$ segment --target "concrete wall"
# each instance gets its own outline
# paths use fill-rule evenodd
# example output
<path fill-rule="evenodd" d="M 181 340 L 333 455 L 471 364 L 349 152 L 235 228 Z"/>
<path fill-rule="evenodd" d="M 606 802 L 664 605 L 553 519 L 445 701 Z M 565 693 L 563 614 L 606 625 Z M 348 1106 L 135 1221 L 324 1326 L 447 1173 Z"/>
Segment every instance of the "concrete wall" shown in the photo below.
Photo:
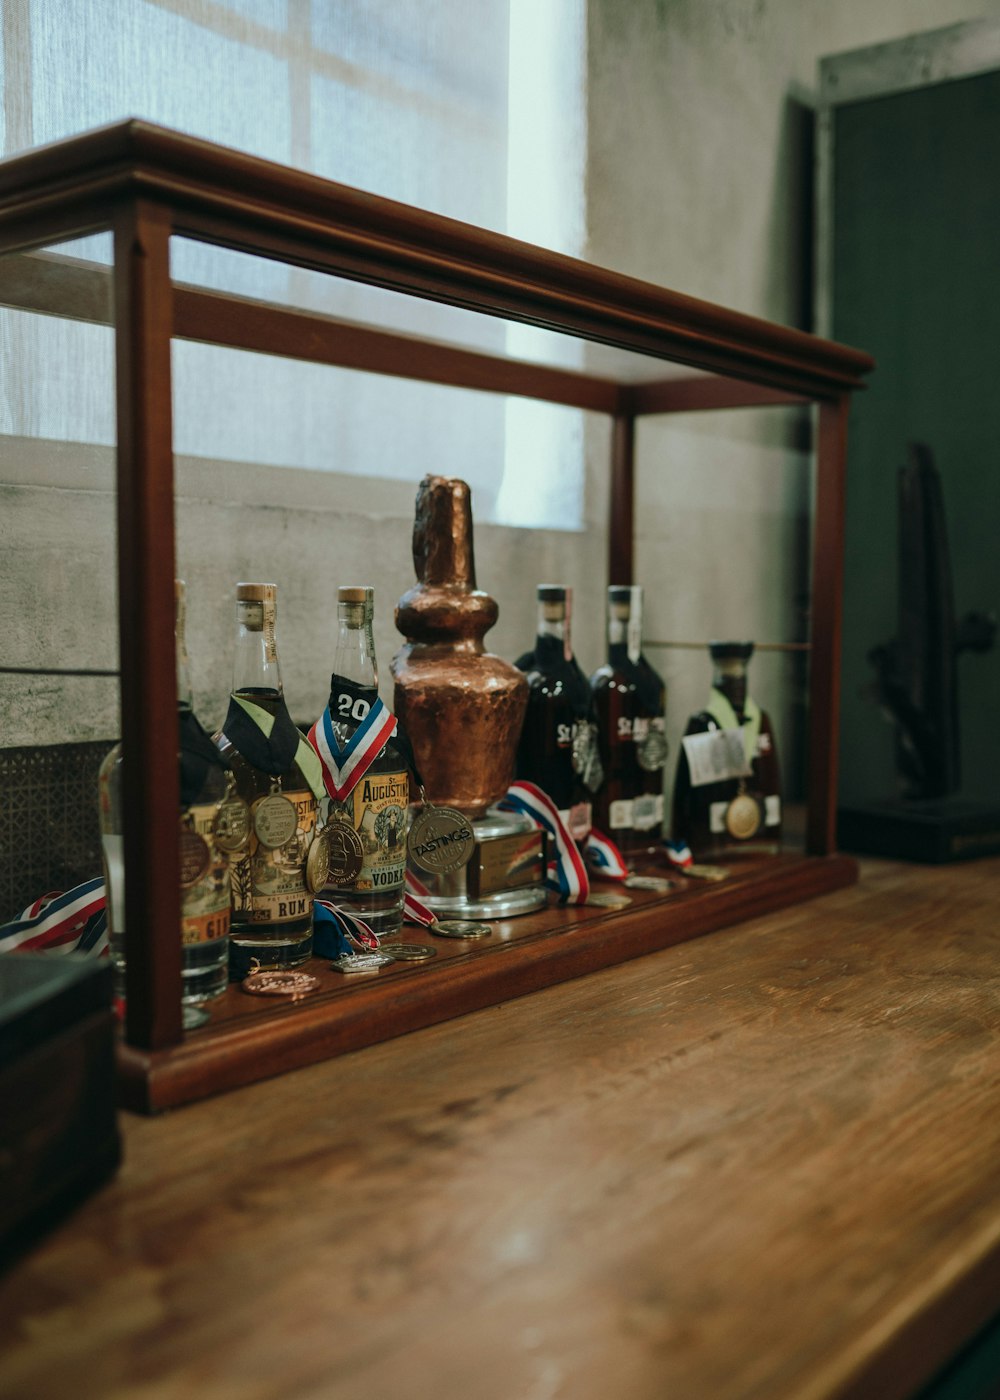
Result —
<path fill-rule="evenodd" d="M 591 0 L 589 23 L 588 257 L 685 292 L 795 325 L 807 317 L 810 120 L 817 57 L 969 17 L 969 5 L 954 0 Z M 297 718 L 315 715 L 325 701 L 332 642 L 330 599 L 337 582 L 371 580 L 377 588 L 377 644 L 384 671 L 397 644 L 391 606 L 412 580 L 409 546 L 415 482 L 377 482 L 362 490 L 357 479 L 181 460 L 177 512 L 179 569 L 190 585 L 189 632 L 198 704 L 208 725 L 221 720 L 229 681 L 233 584 L 238 577 L 269 577 L 280 583 L 279 636 L 290 704 Z M 770 410 L 644 425 L 640 437 L 638 579 L 647 586 L 650 636 L 695 641 L 724 633 L 780 641 L 802 635 L 809 487 L 798 415 Z M 7 665 L 115 665 L 113 529 L 110 452 L 14 442 L 5 448 L 0 523 L 0 588 L 8 602 Z M 493 649 L 511 657 L 527 646 L 534 628 L 532 585 L 543 578 L 563 578 L 578 588 L 576 643 L 587 670 L 602 659 L 606 426 L 589 426 L 585 527 L 580 533 L 477 528 L 479 582 L 501 601 L 501 620 L 490 639 Z M 119 722 L 113 681 L 0 678 L 4 745 L 114 737 Z M 670 685 L 673 747 L 687 711 L 700 703 L 707 681 L 705 663 L 692 653 L 653 652 Z M 799 674 L 787 660 L 761 657 L 753 670 L 759 699 L 790 729 Z"/>

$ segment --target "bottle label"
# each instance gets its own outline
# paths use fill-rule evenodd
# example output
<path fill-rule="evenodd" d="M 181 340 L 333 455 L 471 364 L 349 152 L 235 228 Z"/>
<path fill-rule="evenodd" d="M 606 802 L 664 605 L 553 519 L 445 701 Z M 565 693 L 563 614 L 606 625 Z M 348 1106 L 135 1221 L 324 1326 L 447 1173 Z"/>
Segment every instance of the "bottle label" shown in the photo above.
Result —
<path fill-rule="evenodd" d="M 634 822 L 634 829 L 642 832 L 651 831 L 662 827 L 664 815 L 664 800 L 662 794 L 645 794 L 636 797 L 633 802 Z"/>
<path fill-rule="evenodd" d="M 267 797 L 258 799 L 251 808 L 251 827 L 247 852 L 231 866 L 233 911 L 242 923 L 272 925 L 300 920 L 310 914 L 312 899 L 307 887 L 305 869 L 309 848 L 314 836 L 317 818 L 317 804 L 312 792 L 305 790 L 284 792 L 282 796 L 295 806 L 296 828 L 283 845 L 273 848 L 261 843 L 253 819 L 259 806 L 268 801 Z"/>
<path fill-rule="evenodd" d="M 397 891 L 405 881 L 406 852 L 406 817 L 409 798 L 409 776 L 406 769 L 390 773 L 366 773 L 343 801 L 330 803 L 330 820 L 348 820 L 360 838 L 364 852 L 362 868 L 349 887 L 356 892 L 377 893 Z"/>
<path fill-rule="evenodd" d="M 629 830 L 633 825 L 633 801 L 628 799 L 620 799 L 609 803 L 609 825 L 612 831 Z"/>
<path fill-rule="evenodd" d="M 665 764 L 668 748 L 665 732 L 665 723 L 663 717 L 636 717 L 633 722 L 632 736 L 636 744 L 636 755 L 638 763 L 644 771 L 653 772 L 661 770 Z"/>
<path fill-rule="evenodd" d="M 570 834 L 576 842 L 583 842 L 590 833 L 592 826 L 592 807 L 589 802 L 575 803 L 572 807 L 558 811 L 559 815 Z"/>
<path fill-rule="evenodd" d="M 229 862 L 226 853 L 217 847 L 213 839 L 213 828 L 219 808 L 218 803 L 191 806 L 187 812 L 185 826 L 205 842 L 209 855 L 207 867 L 195 882 L 183 891 L 181 915 L 181 940 L 183 944 L 210 942 L 228 936 L 230 929 L 230 889 Z"/>

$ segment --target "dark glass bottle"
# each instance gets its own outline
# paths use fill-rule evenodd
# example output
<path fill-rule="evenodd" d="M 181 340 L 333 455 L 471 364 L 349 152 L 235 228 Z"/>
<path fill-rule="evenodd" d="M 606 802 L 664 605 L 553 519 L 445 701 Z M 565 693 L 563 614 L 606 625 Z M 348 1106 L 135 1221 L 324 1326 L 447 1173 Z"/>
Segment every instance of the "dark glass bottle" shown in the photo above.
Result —
<path fill-rule="evenodd" d="M 672 812 L 673 838 L 686 841 L 695 855 L 731 856 L 743 853 L 776 852 L 780 847 L 782 823 L 779 763 L 774 733 L 769 716 L 757 706 L 748 693 L 747 664 L 754 648 L 751 642 L 714 642 L 708 647 L 713 663 L 713 680 L 708 705 L 689 719 L 678 760 Z M 699 737 L 740 729 L 743 743 L 736 748 L 737 760 L 741 751 L 750 772 L 711 780 L 713 770 L 718 773 L 719 751 Z"/>
<path fill-rule="evenodd" d="M 592 803 L 603 776 L 597 740 L 596 716 L 590 684 L 573 656 L 570 629 L 572 590 L 559 585 L 537 586 L 538 619 L 535 650 L 519 658 L 516 664 L 526 673 L 529 689 L 528 705 L 517 753 L 517 777 L 537 784 L 556 805 L 575 839 L 584 841 L 592 825 Z"/>
<path fill-rule="evenodd" d="M 596 710 L 601 757 L 605 778 L 594 804 L 594 824 L 614 841 L 625 854 L 656 848 L 662 839 L 663 815 L 663 773 L 667 750 L 665 734 L 665 689 L 662 679 L 641 654 L 642 590 L 639 586 L 611 586 L 608 591 L 608 661 L 591 678 Z"/>
<path fill-rule="evenodd" d="M 275 636 L 276 585 L 268 583 L 240 583 L 237 587 L 237 634 L 233 690 L 223 731 L 216 737 L 219 748 L 234 775 L 237 791 L 250 808 L 250 831 L 247 849 L 232 863 L 232 913 L 230 955 L 230 979 L 242 980 L 256 964 L 264 968 L 291 968 L 308 960 L 313 948 L 313 898 L 306 881 L 306 860 L 316 831 L 318 802 L 295 756 L 299 741 L 306 742 L 290 719 L 284 698 Z M 265 734 L 239 702 L 244 701 L 271 720 L 270 735 Z"/>
<path fill-rule="evenodd" d="M 322 895 L 365 921 L 380 938 L 398 934 L 402 925 L 406 860 L 406 824 L 409 796 L 409 771 L 401 750 L 391 740 L 382 747 L 354 787 L 339 803 L 327 797 L 323 803 L 326 823 L 344 820 L 359 834 L 363 853 L 361 869 L 349 884 L 330 885 Z M 345 746 L 367 717 L 378 696 L 378 678 L 373 636 L 373 588 L 348 586 L 338 588 L 338 640 L 335 653 L 328 710 L 338 743 Z"/>
<path fill-rule="evenodd" d="M 198 1024 L 190 1009 L 226 990 L 230 924 L 229 856 L 216 840 L 219 814 L 233 782 L 224 761 L 194 714 L 185 635 L 185 584 L 175 580 L 175 634 L 178 705 L 178 753 L 180 773 L 182 998 L 186 1025 Z M 99 799 L 110 946 L 117 995 L 124 996 L 126 955 L 123 844 L 124 815 L 121 800 L 122 749 L 119 743 L 106 756 L 99 773 Z"/>

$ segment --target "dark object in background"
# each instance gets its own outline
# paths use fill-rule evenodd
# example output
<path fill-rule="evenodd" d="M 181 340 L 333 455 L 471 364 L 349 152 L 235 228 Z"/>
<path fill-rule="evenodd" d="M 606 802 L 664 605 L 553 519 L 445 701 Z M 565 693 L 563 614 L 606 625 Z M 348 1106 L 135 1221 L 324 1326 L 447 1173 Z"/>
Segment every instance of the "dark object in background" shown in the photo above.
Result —
<path fill-rule="evenodd" d="M 961 650 L 987 651 L 992 647 L 996 629 L 995 619 L 971 612 L 959 622 L 955 620 L 950 564 L 941 481 L 928 446 L 914 442 L 909 446 L 910 462 L 899 474 L 898 636 L 868 653 L 877 673 L 875 696 L 897 727 L 896 763 L 905 797 L 935 800 L 958 792 L 961 782 L 957 668 L 956 659 Z"/>
<path fill-rule="evenodd" d="M 899 474 L 898 636 L 868 652 L 877 674 L 873 695 L 896 728 L 896 764 L 901 793 L 900 799 L 840 810 L 838 822 L 839 843 L 850 850 L 931 862 L 955 860 L 1000 851 L 1000 806 L 949 800 L 960 790 L 961 777 L 957 658 L 963 650 L 986 652 L 994 645 L 996 619 L 980 613 L 969 613 L 956 622 L 942 487 L 929 447 L 911 442 L 909 463 Z"/>
<path fill-rule="evenodd" d="M 111 1009 L 111 969 L 109 961 L 74 955 L 56 956 L 13 953 L 0 957 L 0 1265 L 6 1264 L 22 1248 L 115 1171 L 121 1152 L 115 1105 L 115 1027 Z"/>

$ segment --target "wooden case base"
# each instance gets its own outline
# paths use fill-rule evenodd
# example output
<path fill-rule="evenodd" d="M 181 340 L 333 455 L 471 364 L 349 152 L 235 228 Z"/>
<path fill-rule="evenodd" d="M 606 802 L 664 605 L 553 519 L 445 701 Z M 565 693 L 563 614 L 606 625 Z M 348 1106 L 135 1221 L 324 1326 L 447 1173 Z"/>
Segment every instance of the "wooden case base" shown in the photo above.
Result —
<path fill-rule="evenodd" d="M 539 913 L 494 924 L 491 938 L 473 942 L 447 940 L 405 925 L 404 940 L 431 944 L 438 954 L 431 962 L 394 964 L 373 977 L 347 978 L 317 958 L 308 967 L 321 981 L 321 990 L 292 1005 L 252 996 L 233 985 L 211 1008 L 211 1021 L 169 1050 L 149 1052 L 119 1043 L 122 1104 L 136 1111 L 155 1112 L 376 1043 L 649 953 L 854 883 L 858 864 L 849 856 L 812 857 L 784 854 L 732 862 L 730 879 L 715 883 L 683 879 L 678 889 L 664 894 L 629 889 L 630 907 L 614 911 L 596 906 L 561 907 L 553 902 Z M 596 888 L 606 892 L 618 887 L 601 881 Z"/>

